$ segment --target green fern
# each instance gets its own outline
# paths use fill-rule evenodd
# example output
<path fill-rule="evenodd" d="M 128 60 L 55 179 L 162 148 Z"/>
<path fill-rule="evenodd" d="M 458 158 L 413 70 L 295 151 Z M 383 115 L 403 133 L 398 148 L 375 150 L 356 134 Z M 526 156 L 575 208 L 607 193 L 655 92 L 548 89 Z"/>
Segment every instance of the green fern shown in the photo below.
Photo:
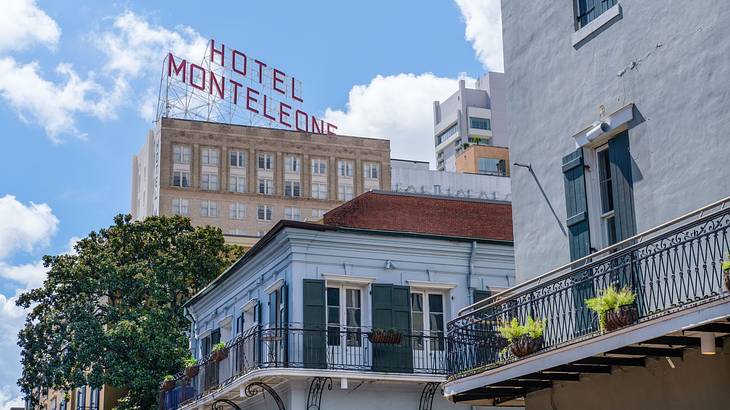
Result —
<path fill-rule="evenodd" d="M 605 329 L 606 313 L 612 310 L 617 310 L 622 306 L 630 305 L 634 303 L 637 295 L 627 287 L 617 290 L 613 287 L 609 287 L 601 292 L 599 296 L 585 300 L 585 305 L 590 309 L 597 313 L 599 318 L 599 325 L 601 330 Z"/>
<path fill-rule="evenodd" d="M 520 324 L 517 318 L 512 318 L 511 321 L 504 325 L 498 327 L 498 331 L 503 338 L 510 342 L 524 335 L 528 335 L 530 338 L 537 339 L 543 335 L 546 324 L 546 320 L 536 320 L 531 317 L 528 317 L 526 322 L 524 325 Z"/>

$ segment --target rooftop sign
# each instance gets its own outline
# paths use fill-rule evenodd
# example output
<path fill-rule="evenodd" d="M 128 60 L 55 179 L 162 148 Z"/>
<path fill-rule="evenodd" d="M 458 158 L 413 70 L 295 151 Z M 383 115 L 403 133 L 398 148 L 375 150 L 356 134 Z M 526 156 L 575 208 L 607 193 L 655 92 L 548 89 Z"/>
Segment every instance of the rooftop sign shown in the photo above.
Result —
<path fill-rule="evenodd" d="M 303 98 L 301 82 L 278 67 L 272 66 L 237 49 L 229 48 L 210 40 L 203 61 L 198 64 L 168 53 L 164 61 L 158 106 L 158 118 L 162 116 L 237 124 L 265 126 L 321 134 L 334 134 L 337 127 L 302 109 Z"/>

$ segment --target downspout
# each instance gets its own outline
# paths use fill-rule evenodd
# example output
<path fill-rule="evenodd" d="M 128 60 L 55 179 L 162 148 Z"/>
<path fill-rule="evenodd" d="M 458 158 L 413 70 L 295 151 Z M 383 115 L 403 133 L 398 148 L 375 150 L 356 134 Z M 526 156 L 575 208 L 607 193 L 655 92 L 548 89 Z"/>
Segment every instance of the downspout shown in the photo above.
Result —
<path fill-rule="evenodd" d="M 471 251 L 469 258 L 467 280 L 467 291 L 468 293 L 467 298 L 470 305 L 474 303 L 473 296 L 472 276 L 474 272 L 474 258 L 476 253 L 477 245 L 477 241 L 472 241 Z"/>
<path fill-rule="evenodd" d="M 197 346 L 193 346 L 193 340 L 197 338 L 195 338 L 196 333 L 195 332 L 195 327 L 197 320 L 190 310 L 186 307 L 184 307 L 184 315 L 187 319 L 191 321 L 190 327 L 189 344 L 190 353 L 195 356 L 194 352 L 197 351 Z"/>

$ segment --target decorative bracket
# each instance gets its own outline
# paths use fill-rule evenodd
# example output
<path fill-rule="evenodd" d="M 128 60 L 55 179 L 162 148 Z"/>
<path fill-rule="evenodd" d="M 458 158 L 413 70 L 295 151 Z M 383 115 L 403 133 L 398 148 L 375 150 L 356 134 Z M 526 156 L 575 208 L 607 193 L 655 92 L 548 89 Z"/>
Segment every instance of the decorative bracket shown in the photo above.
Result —
<path fill-rule="evenodd" d="M 440 383 L 434 382 L 430 382 L 425 385 L 421 395 L 420 400 L 419 410 L 432 410 L 433 401 L 435 393 L 438 389 Z"/>
<path fill-rule="evenodd" d="M 332 379 L 329 377 L 314 377 L 310 385 L 308 394 L 307 405 L 306 410 L 320 410 L 322 394 L 325 387 L 329 390 L 333 389 L 332 388 Z"/>
<path fill-rule="evenodd" d="M 265 391 L 270 394 L 276 403 L 279 410 L 286 410 L 285 406 L 282 400 L 275 390 L 270 386 L 263 382 L 255 381 L 250 383 L 246 386 L 244 390 L 246 397 L 253 397 L 260 393 L 262 393 Z"/>
<path fill-rule="evenodd" d="M 227 404 L 232 407 L 236 410 L 241 410 L 241 408 L 236 404 L 230 400 L 226 399 L 218 399 L 213 403 L 212 408 L 214 410 L 222 410 L 218 404 L 223 403 Z"/>

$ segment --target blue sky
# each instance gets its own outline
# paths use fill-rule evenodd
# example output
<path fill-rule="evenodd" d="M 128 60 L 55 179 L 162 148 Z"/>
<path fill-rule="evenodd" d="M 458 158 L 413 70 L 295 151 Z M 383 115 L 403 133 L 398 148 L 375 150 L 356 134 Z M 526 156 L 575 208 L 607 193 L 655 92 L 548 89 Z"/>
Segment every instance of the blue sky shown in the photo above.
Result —
<path fill-rule="evenodd" d="M 0 295 L 0 409 L 9 406 L 18 394 L 14 384 L 20 370 L 13 334 L 22 321 L 22 313 L 11 306 L 16 293 L 43 280 L 43 269 L 37 264 L 41 254 L 66 252 L 72 239 L 109 224 L 115 214 L 129 212 L 131 156 L 140 149 L 147 130 L 154 125 L 147 109 L 155 104 L 161 60 L 168 50 L 183 55 L 211 37 L 284 69 L 302 81 L 306 110 L 330 119 L 340 126 L 339 132 L 392 139 L 393 156 L 433 161 L 430 108 L 433 99 L 444 99 L 455 89 L 458 76 L 476 77 L 489 68 L 502 71 L 499 0 L 383 1 L 357 2 L 329 1 L 232 2 L 140 1 L 119 2 L 3 0 L 4 17 L 0 15 L 0 133 L 3 163 L 0 174 L 0 249 Z"/>

